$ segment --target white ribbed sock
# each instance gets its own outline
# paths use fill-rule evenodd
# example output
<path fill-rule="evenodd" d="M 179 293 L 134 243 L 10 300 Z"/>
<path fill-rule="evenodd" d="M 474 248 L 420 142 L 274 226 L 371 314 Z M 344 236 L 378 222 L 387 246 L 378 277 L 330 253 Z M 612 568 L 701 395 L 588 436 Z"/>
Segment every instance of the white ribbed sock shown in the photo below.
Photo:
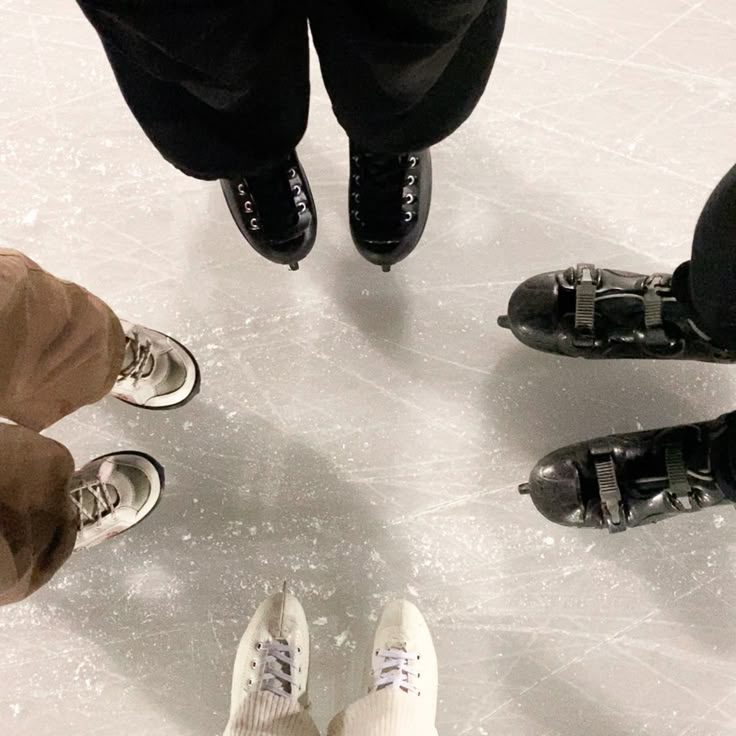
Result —
<path fill-rule="evenodd" d="M 239 708 L 233 713 L 223 736 L 319 736 L 319 733 L 309 713 L 297 703 L 287 698 L 279 697 L 268 692 L 260 692 L 244 696 Z"/>
<path fill-rule="evenodd" d="M 328 736 L 437 736 L 435 725 L 420 697 L 410 695 L 400 690 L 384 689 L 372 693 L 351 705 L 333 719 L 328 728 Z"/>

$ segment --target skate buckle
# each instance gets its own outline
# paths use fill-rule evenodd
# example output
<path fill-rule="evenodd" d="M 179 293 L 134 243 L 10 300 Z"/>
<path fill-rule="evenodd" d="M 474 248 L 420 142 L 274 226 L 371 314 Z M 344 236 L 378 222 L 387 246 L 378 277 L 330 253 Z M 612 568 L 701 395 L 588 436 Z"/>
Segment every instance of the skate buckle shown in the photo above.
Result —
<path fill-rule="evenodd" d="M 665 450 L 665 462 L 669 487 L 668 492 L 673 502 L 680 511 L 687 512 L 699 510 L 699 506 L 693 502 L 693 490 L 690 484 L 682 446 L 678 445 L 666 445 Z M 688 505 L 684 505 L 680 499 L 687 499 Z"/>
<path fill-rule="evenodd" d="M 575 292 L 576 296 L 574 345 L 580 347 L 592 347 L 595 343 L 595 301 L 599 279 L 599 273 L 593 264 L 578 264 L 574 273 Z"/>
<path fill-rule="evenodd" d="M 607 441 L 603 440 L 590 443 L 590 452 L 595 468 L 599 489 L 602 515 L 610 533 L 617 533 L 625 531 L 627 527 L 622 495 L 618 484 L 613 456 L 613 446 Z"/>
<path fill-rule="evenodd" d="M 644 292 L 643 296 L 645 325 L 646 329 L 646 343 L 654 347 L 664 347 L 669 346 L 671 342 L 664 328 L 663 311 L 663 293 L 669 293 L 669 277 L 665 274 L 654 274 L 644 281 Z"/>

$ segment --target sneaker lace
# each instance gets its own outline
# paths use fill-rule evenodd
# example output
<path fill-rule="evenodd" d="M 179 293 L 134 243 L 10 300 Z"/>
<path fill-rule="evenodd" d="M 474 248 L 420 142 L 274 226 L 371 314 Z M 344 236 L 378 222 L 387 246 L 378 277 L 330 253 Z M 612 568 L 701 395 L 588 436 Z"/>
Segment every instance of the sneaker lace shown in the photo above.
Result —
<path fill-rule="evenodd" d="M 408 154 L 396 155 L 365 152 L 356 157 L 360 173 L 360 218 L 367 226 L 381 228 L 395 228 L 402 216 L 402 201 L 404 182 L 408 158 Z"/>
<path fill-rule="evenodd" d="M 294 682 L 292 675 L 294 664 L 294 656 L 291 648 L 285 640 L 277 640 L 270 642 L 265 642 L 261 645 L 266 653 L 263 673 L 261 681 L 261 691 L 269 692 L 279 697 L 287 697 L 291 695 Z"/>
<path fill-rule="evenodd" d="M 134 384 L 148 377 L 152 374 L 155 367 L 155 359 L 152 353 L 152 344 L 150 340 L 141 340 L 138 334 L 134 332 L 132 335 L 127 337 L 126 342 L 133 352 L 133 359 L 120 373 L 119 380 L 132 379 Z"/>
<path fill-rule="evenodd" d="M 415 665 L 421 657 L 416 653 L 407 652 L 402 649 L 383 649 L 376 652 L 376 663 L 374 667 L 374 684 L 376 691 L 388 688 L 395 689 L 400 689 L 405 692 L 419 694 L 419 690 L 414 681 L 419 675 Z"/>
<path fill-rule="evenodd" d="M 117 507 L 118 499 L 113 497 L 107 485 L 101 479 L 97 478 L 91 481 L 86 482 L 72 489 L 70 493 L 71 499 L 79 511 L 79 529 L 82 530 L 85 526 L 99 522 L 105 517 L 113 513 Z M 84 504 L 86 499 L 90 503 Z"/>

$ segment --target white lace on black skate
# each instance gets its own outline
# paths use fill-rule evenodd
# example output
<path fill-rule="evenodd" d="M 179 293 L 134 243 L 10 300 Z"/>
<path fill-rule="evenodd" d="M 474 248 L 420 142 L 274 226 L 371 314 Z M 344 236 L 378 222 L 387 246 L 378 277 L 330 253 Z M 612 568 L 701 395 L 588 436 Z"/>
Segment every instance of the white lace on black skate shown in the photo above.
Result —
<path fill-rule="evenodd" d="M 119 375 L 118 380 L 132 380 L 133 385 L 137 385 L 139 381 L 151 376 L 155 368 L 155 359 L 152 353 L 152 344 L 150 340 L 146 339 L 141 340 L 139 334 L 135 331 L 126 337 L 126 348 L 130 348 L 133 354 L 133 358 L 129 364 L 123 369 Z"/>
<path fill-rule="evenodd" d="M 79 511 L 79 527 L 80 531 L 87 526 L 99 523 L 114 513 L 119 503 L 119 496 L 114 489 L 99 478 L 82 483 L 71 490 L 70 495 L 72 501 Z"/>
<path fill-rule="evenodd" d="M 416 666 L 420 659 L 420 654 L 405 651 L 402 647 L 376 650 L 374 659 L 373 682 L 374 690 L 391 689 L 401 690 L 407 693 L 421 695 L 421 691 L 415 682 L 420 676 Z"/>
<path fill-rule="evenodd" d="M 407 227 L 416 220 L 418 207 L 417 196 L 418 175 L 414 172 L 419 162 L 417 156 L 406 154 L 397 155 L 364 152 L 352 155 L 351 160 L 354 168 L 351 216 L 355 222 L 374 231 L 396 234 L 397 228 Z"/>
<path fill-rule="evenodd" d="M 292 673 L 294 666 L 294 652 L 286 640 L 275 640 L 275 641 L 259 643 L 256 648 L 265 653 L 264 667 L 260 683 L 260 690 L 277 696 L 286 698 L 291 696 L 295 683 Z M 258 666 L 254 659 L 252 666 Z"/>

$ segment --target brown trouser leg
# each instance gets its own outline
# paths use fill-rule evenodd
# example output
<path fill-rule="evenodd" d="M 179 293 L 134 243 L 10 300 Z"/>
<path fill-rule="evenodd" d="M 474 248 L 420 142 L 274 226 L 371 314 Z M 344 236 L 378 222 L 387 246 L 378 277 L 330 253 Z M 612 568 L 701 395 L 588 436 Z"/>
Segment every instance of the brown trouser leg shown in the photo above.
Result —
<path fill-rule="evenodd" d="M 69 452 L 56 442 L 36 434 L 78 408 L 96 402 L 110 391 L 123 363 L 125 341 L 121 325 L 111 310 L 100 300 L 77 285 L 57 279 L 18 252 L 0 249 L 0 415 L 21 426 L 0 425 L 0 605 L 22 600 L 47 582 L 71 554 L 76 536 L 76 512 L 67 494 L 74 466 Z"/>

